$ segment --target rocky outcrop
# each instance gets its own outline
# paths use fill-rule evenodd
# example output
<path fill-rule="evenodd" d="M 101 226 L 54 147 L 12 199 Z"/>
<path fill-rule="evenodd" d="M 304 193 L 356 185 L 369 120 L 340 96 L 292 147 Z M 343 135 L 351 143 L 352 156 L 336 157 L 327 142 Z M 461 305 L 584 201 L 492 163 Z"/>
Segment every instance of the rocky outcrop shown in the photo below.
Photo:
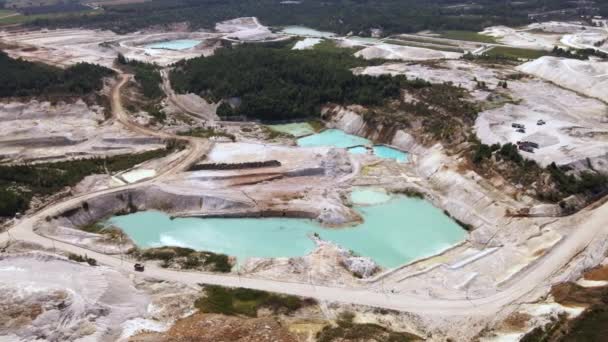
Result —
<path fill-rule="evenodd" d="M 343 263 L 344 267 L 354 274 L 356 277 L 363 278 L 368 278 L 372 276 L 377 273 L 380 268 L 371 258 L 354 256 L 344 258 Z"/>
<path fill-rule="evenodd" d="M 315 249 L 306 256 L 289 258 L 249 258 L 241 265 L 239 273 L 270 279 L 309 282 L 320 284 L 341 286 L 346 285 L 353 285 L 358 283 L 357 279 L 370 277 L 380 271 L 381 267 L 369 258 L 356 256 L 351 252 L 331 242 L 324 241 L 315 236 L 310 236 L 316 244 Z"/>
<path fill-rule="evenodd" d="M 344 131 L 349 134 L 361 136 L 371 140 L 376 143 L 390 143 L 397 132 L 397 128 L 395 125 L 371 124 L 364 119 L 365 108 L 357 105 L 347 107 L 337 106 L 328 106 L 323 109 L 322 113 L 322 117 L 326 122 L 327 127 L 332 128 L 336 128 Z"/>

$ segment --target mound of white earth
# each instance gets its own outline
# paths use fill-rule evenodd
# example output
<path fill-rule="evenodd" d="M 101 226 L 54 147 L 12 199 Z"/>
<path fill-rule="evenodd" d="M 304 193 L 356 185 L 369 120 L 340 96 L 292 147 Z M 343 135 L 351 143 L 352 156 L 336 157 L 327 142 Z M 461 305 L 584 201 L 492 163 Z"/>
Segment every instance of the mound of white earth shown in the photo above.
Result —
<path fill-rule="evenodd" d="M 534 75 L 579 93 L 605 101 L 608 101 L 608 62 L 590 61 L 586 61 L 545 56 L 533 61 L 520 65 L 517 69 L 522 72 Z"/>
<path fill-rule="evenodd" d="M 558 44 L 561 37 L 561 34 L 536 33 L 531 31 L 519 30 L 504 26 L 487 27 L 481 34 L 495 37 L 500 43 L 511 46 L 521 48 L 537 49 L 546 50 L 551 49 Z"/>
<path fill-rule="evenodd" d="M 227 38 L 243 41 L 257 41 L 270 39 L 276 37 L 267 27 L 260 24 L 257 18 L 253 17 L 244 17 L 229 20 L 217 23 L 215 27 L 216 31 L 223 33 L 228 33 Z"/>
<path fill-rule="evenodd" d="M 403 46 L 388 44 L 381 44 L 368 47 L 356 53 L 355 56 L 367 59 L 374 59 L 378 58 L 394 60 L 418 60 L 441 59 L 454 59 L 458 58 L 463 54 L 452 52 L 448 52 L 415 47 Z"/>

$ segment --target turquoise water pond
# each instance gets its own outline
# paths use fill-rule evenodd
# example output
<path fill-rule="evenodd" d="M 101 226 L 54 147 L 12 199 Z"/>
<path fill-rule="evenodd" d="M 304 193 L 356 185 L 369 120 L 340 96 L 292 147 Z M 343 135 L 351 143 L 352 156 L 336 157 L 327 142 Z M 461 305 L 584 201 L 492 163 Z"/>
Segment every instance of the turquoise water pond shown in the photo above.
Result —
<path fill-rule="evenodd" d="M 379 200 L 373 197 L 374 205 L 356 205 L 355 209 L 361 213 L 365 222 L 354 227 L 331 229 L 321 227 L 315 221 L 304 219 L 273 218 L 179 218 L 171 220 L 168 214 L 152 211 L 113 217 L 107 222 L 122 228 L 134 241 L 139 247 L 156 247 L 166 245 L 180 246 L 236 256 L 238 261 L 242 262 L 249 257 L 294 257 L 306 255 L 314 249 L 314 244 L 310 238 L 310 234 L 317 233 L 323 239 L 332 241 L 363 256 L 371 257 L 383 267 L 392 268 L 425 256 L 434 254 L 464 239 L 466 232 L 441 211 L 426 201 L 399 196 L 393 196 Z M 360 194 L 358 199 L 364 201 L 366 194 Z M 378 196 L 370 193 L 372 197 Z"/>
<path fill-rule="evenodd" d="M 372 144 L 369 140 L 358 136 L 348 134 L 338 129 L 328 129 L 320 133 L 307 136 L 297 140 L 297 144 L 302 147 L 313 147 L 332 146 L 340 148 L 347 148 L 355 146 Z"/>
<path fill-rule="evenodd" d="M 369 152 L 363 145 L 367 146 L 373 144 L 370 140 L 357 136 L 348 134 L 338 129 L 329 129 L 319 133 L 303 137 L 297 140 L 298 145 L 302 147 L 311 147 L 332 146 L 340 148 L 345 148 L 349 149 L 349 152 L 355 154 L 364 154 Z M 380 158 L 391 159 L 401 162 L 406 162 L 408 159 L 408 153 L 383 145 L 375 145 L 372 149 L 374 154 Z"/>
<path fill-rule="evenodd" d="M 180 40 L 174 40 L 166 41 L 150 44 L 145 46 L 146 48 L 155 49 L 181 50 L 192 48 L 201 43 L 201 41 L 197 40 L 184 39 Z"/>
<path fill-rule="evenodd" d="M 393 159 L 399 162 L 406 162 L 408 159 L 408 153 L 386 146 L 382 145 L 375 145 L 373 149 L 375 155 L 381 158 L 389 159 Z"/>

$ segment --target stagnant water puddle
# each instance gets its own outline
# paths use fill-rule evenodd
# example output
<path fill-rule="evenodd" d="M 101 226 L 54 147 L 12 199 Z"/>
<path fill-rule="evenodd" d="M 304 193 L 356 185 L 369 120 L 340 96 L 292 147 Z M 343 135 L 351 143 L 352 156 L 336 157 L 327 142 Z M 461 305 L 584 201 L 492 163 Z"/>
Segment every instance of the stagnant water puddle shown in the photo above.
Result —
<path fill-rule="evenodd" d="M 178 218 L 171 220 L 169 215 L 155 211 L 141 212 L 112 218 L 107 222 L 121 228 L 141 247 L 180 246 L 226 254 L 234 256 L 241 262 L 250 257 L 294 257 L 306 255 L 314 249 L 314 243 L 309 237 L 316 232 L 322 239 L 332 241 L 362 256 L 370 257 L 385 268 L 392 268 L 441 251 L 463 240 L 466 232 L 439 209 L 425 201 L 368 189 L 359 189 L 352 192 L 352 199 L 355 204 L 354 208 L 364 216 L 364 222 L 353 227 L 335 229 L 321 227 L 314 220 L 282 218 Z"/>
<path fill-rule="evenodd" d="M 320 133 L 307 136 L 298 139 L 297 142 L 300 147 L 310 147 L 331 146 L 341 148 L 347 148 L 352 153 L 357 154 L 372 153 L 378 157 L 386 159 L 392 159 L 398 162 L 407 162 L 408 158 L 408 154 L 404 152 L 388 146 L 380 145 L 370 146 L 373 144 L 370 140 L 357 136 L 349 134 L 337 129 L 329 129 Z M 366 146 L 372 147 L 370 152 Z"/>

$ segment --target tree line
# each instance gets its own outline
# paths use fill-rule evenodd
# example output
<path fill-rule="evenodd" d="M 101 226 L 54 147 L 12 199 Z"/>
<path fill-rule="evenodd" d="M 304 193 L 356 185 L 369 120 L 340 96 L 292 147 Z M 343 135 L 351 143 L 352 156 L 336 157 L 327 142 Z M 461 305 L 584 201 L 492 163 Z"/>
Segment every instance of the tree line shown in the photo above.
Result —
<path fill-rule="evenodd" d="M 30 24 L 41 27 L 92 27 L 108 29 L 121 33 L 131 32 L 151 26 L 164 25 L 179 22 L 188 22 L 192 29 L 213 28 L 217 22 L 229 19 L 248 16 L 256 16 L 266 25 L 274 26 L 293 25 L 297 24 L 344 34 L 351 32 L 360 35 L 369 35 L 372 28 L 380 28 L 387 34 L 395 33 L 414 32 L 427 29 L 438 30 L 464 30 L 479 31 L 488 26 L 497 25 L 522 25 L 529 22 L 527 14 L 531 12 L 571 6 L 570 2 L 563 0 L 532 0 L 524 2 L 510 1 L 481 0 L 467 6 L 453 6 L 461 3 L 451 0 L 420 1 L 416 0 L 309 0 L 296 3 L 271 0 L 153 0 L 142 3 L 115 5 L 105 5 L 103 13 L 67 18 L 47 18 L 35 20 Z"/>
<path fill-rule="evenodd" d="M 23 212 L 29 208 L 29 203 L 34 196 L 47 196 L 59 191 L 67 186 L 74 186 L 85 177 L 92 174 L 102 174 L 108 172 L 115 172 L 128 169 L 147 160 L 167 155 L 170 150 L 162 149 L 129 155 L 122 155 L 104 158 L 96 158 L 28 165 L 0 165 L 0 217 L 11 217 L 19 212 Z"/>
<path fill-rule="evenodd" d="M 48 95 L 83 95 L 100 90 L 103 86 L 103 78 L 115 74 L 112 70 L 101 66 L 87 63 L 79 63 L 66 69 L 62 69 L 45 64 L 26 61 L 22 59 L 14 59 L 10 57 L 4 52 L 0 50 L 0 97 L 18 97 Z"/>
<path fill-rule="evenodd" d="M 195 93 L 214 102 L 232 99 L 237 99 L 238 106 L 232 107 L 226 103 L 219 108 L 218 113 L 222 117 L 240 116 L 267 121 L 275 121 L 302 118 L 319 117 L 320 107 L 326 103 L 371 105 L 380 105 L 388 98 L 398 97 L 402 86 L 409 82 L 404 76 L 378 76 L 354 75 L 350 69 L 356 66 L 366 65 L 370 62 L 352 56 L 350 50 L 317 50 L 295 51 L 278 46 L 242 45 L 218 50 L 213 56 L 197 58 L 178 62 L 170 75 L 173 87 L 180 93 Z"/>

